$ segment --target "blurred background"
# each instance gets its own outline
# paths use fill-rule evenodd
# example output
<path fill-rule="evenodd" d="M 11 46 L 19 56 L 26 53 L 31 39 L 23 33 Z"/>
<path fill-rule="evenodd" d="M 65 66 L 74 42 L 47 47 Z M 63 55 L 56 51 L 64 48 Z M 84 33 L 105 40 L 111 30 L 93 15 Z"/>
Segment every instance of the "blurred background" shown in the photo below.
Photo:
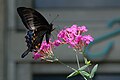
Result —
<path fill-rule="evenodd" d="M 35 9 L 45 16 L 49 23 L 58 15 L 60 16 L 53 22 L 54 26 L 54 27 L 61 28 L 65 26 L 70 26 L 74 24 L 87 26 L 88 30 L 88 34 L 91 34 L 95 39 L 95 41 L 88 48 L 86 54 L 89 59 L 95 64 L 98 63 L 99 65 L 98 70 L 95 76 L 94 80 L 120 80 L 120 27 L 120 0 L 0 0 L 0 80 L 53 80 L 66 80 L 66 76 L 72 71 L 64 66 L 60 64 L 56 63 L 41 62 L 40 60 L 34 61 L 32 58 L 32 54 L 29 54 L 26 58 L 22 59 L 20 57 L 23 52 L 27 49 L 24 37 L 26 33 L 26 30 L 19 17 L 16 11 L 17 7 L 23 6 L 26 7 L 30 7 Z M 73 67 L 77 67 L 74 53 L 72 49 L 68 49 L 66 46 L 62 46 L 58 48 L 53 52 L 59 57 L 60 60 L 69 65 Z M 83 80 L 81 76 L 78 76 L 73 78 L 67 79 L 70 80 Z M 83 64 L 83 60 L 81 56 L 80 57 L 80 63 Z"/>

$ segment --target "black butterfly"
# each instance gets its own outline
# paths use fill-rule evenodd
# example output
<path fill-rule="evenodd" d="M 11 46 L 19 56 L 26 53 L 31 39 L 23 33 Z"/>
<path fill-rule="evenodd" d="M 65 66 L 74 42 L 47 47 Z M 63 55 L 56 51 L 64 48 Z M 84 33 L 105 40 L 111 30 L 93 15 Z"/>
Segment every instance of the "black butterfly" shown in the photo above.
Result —
<path fill-rule="evenodd" d="M 17 10 L 18 13 L 23 23 L 28 30 L 28 31 L 25 37 L 26 39 L 28 49 L 23 53 L 21 57 L 23 58 L 30 52 L 34 51 L 34 52 L 38 50 L 41 46 L 41 45 L 44 35 L 46 35 L 46 42 L 49 43 L 49 39 L 52 31 L 54 30 L 53 28 L 53 24 L 51 23 L 49 24 L 45 18 L 37 11 L 31 8 L 22 7 L 18 7 Z"/>

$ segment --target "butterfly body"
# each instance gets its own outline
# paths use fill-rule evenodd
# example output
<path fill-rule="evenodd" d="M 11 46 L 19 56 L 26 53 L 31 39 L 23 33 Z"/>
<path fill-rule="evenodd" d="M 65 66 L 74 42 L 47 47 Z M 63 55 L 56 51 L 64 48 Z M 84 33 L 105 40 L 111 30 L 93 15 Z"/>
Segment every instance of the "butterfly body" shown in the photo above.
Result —
<path fill-rule="evenodd" d="M 38 50 L 41 46 L 42 42 L 44 36 L 46 36 L 46 42 L 49 43 L 49 39 L 51 35 L 51 33 L 54 29 L 53 28 L 53 24 L 51 23 L 49 24 L 45 18 L 37 11 L 31 8 L 22 7 L 18 7 L 17 10 L 18 13 L 23 23 L 27 29 L 28 30 L 26 35 L 25 37 L 27 44 L 28 49 L 23 53 L 21 57 L 24 58 L 29 52 L 33 52 L 34 50 L 34 52 Z"/>

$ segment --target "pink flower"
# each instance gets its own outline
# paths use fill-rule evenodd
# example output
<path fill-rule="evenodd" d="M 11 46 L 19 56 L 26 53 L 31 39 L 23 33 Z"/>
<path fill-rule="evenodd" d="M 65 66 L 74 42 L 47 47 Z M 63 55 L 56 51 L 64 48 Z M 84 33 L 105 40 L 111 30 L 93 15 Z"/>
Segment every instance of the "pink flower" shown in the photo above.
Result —
<path fill-rule="evenodd" d="M 89 30 L 85 27 L 87 26 L 82 26 L 77 28 L 82 32 L 87 32 Z"/>
<path fill-rule="evenodd" d="M 68 44 L 69 46 L 69 47 L 81 50 L 83 49 L 83 47 L 87 45 L 95 39 L 93 38 L 89 35 L 84 35 L 83 37 L 82 33 L 85 32 L 89 31 L 88 30 L 85 26 L 81 26 L 73 25 L 70 27 L 60 31 L 57 37 L 58 37 L 58 40 L 61 40 L 59 41 L 65 44 Z M 60 42 L 58 45 L 59 47 Z"/>
<path fill-rule="evenodd" d="M 78 35 L 80 36 L 76 36 L 76 42 L 79 43 L 81 41 L 82 35 Z"/>
<path fill-rule="evenodd" d="M 66 35 L 65 34 L 64 30 L 61 30 L 58 35 L 57 34 L 58 39 L 62 38 Z"/>
<path fill-rule="evenodd" d="M 55 46 L 58 46 L 63 43 L 59 40 L 55 40 L 53 43 Z"/>
<path fill-rule="evenodd" d="M 34 60 L 35 60 L 39 59 L 40 57 L 40 59 L 48 61 L 50 59 L 52 59 L 54 55 L 52 50 L 54 47 L 53 42 L 49 41 L 49 43 L 48 45 L 46 41 L 43 41 L 41 47 L 37 52 L 33 52 L 34 58 L 33 56 Z"/>
<path fill-rule="evenodd" d="M 94 38 L 90 35 L 86 35 L 82 37 L 82 39 L 85 43 L 87 45 L 91 42 L 93 42 Z"/>
<path fill-rule="evenodd" d="M 33 55 L 34 60 L 36 60 L 40 58 L 42 56 L 37 52 L 33 52 L 34 57 Z"/>

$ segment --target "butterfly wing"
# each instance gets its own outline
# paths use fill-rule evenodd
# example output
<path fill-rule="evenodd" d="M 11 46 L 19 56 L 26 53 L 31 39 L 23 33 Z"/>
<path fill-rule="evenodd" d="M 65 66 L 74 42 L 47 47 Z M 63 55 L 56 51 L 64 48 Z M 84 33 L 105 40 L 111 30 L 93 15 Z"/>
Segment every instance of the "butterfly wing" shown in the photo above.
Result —
<path fill-rule="evenodd" d="M 40 31 L 39 33 L 36 31 L 35 30 L 33 34 L 33 32 L 29 31 L 26 33 L 29 33 L 25 36 L 26 40 L 28 49 L 21 55 L 21 58 L 24 58 L 29 52 L 36 51 L 39 49 L 43 40 L 44 34 L 47 32 L 45 31 Z M 31 32 L 33 35 L 32 37 Z"/>
<path fill-rule="evenodd" d="M 35 35 L 38 36 L 34 39 L 33 44 L 33 49 L 38 50 L 41 46 L 44 36 L 47 31 L 41 31 L 37 34 Z"/>
<path fill-rule="evenodd" d="M 49 28 L 44 26 L 49 26 L 49 24 L 45 18 L 37 11 L 31 8 L 22 7 L 18 7 L 17 10 L 18 13 L 23 23 L 27 29 L 31 30 L 35 29 L 39 27 L 41 30 L 46 30 L 44 29 Z"/>
<path fill-rule="evenodd" d="M 21 56 L 21 58 L 24 58 L 30 51 L 29 47 Z"/>
<path fill-rule="evenodd" d="M 49 42 L 49 40 L 52 29 L 52 25 L 50 25 L 47 21 L 40 13 L 35 10 L 31 8 L 22 7 L 18 7 L 17 10 L 18 13 L 23 23 L 28 30 L 33 31 L 34 34 L 32 35 L 34 36 L 28 35 L 29 36 L 33 39 L 28 39 L 27 42 L 28 49 L 23 53 L 21 57 L 24 58 L 31 50 L 31 52 L 33 51 L 37 51 L 41 46 L 42 41 L 45 34 L 46 34 L 46 40 L 48 44 Z"/>

